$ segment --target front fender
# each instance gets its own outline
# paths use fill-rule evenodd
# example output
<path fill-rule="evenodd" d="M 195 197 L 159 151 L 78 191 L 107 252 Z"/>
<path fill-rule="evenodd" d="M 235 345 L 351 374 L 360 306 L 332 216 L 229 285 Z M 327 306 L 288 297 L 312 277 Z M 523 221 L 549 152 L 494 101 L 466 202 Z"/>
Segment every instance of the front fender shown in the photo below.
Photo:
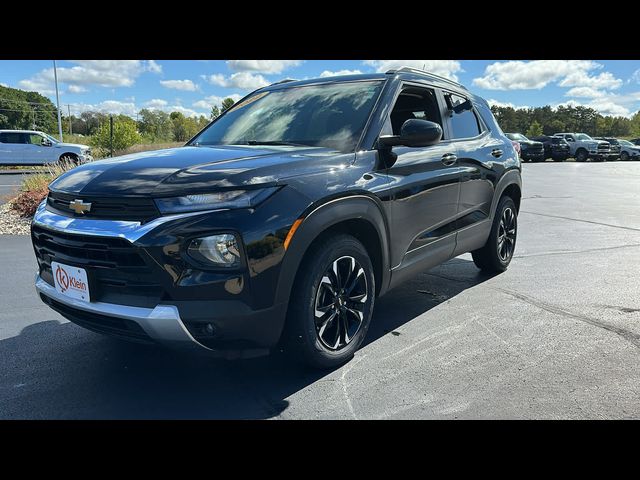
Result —
<path fill-rule="evenodd" d="M 373 226 L 378 235 L 378 240 L 381 247 L 381 277 L 380 296 L 388 289 L 390 277 L 389 260 L 389 242 L 387 222 L 378 200 L 366 195 L 355 195 L 331 200 L 314 208 L 307 214 L 293 236 L 283 259 L 276 294 L 276 303 L 288 303 L 295 278 L 300 264 L 306 252 L 316 238 L 323 232 L 335 225 L 346 220 L 359 219 L 365 220 Z"/>

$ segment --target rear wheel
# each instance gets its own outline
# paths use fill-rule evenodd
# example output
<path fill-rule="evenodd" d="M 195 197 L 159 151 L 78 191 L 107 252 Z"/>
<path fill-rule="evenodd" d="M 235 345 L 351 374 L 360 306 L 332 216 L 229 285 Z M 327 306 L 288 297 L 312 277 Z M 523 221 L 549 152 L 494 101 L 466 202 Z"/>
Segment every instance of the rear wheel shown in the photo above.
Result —
<path fill-rule="evenodd" d="M 502 272 L 506 270 L 514 254 L 517 235 L 517 210 L 514 202 L 511 197 L 505 196 L 501 198 L 496 210 L 489 238 L 486 243 L 482 248 L 472 252 L 473 261 L 477 267 L 484 271 L 491 272 Z"/>
<path fill-rule="evenodd" d="M 366 336 L 373 310 L 375 293 L 375 279 L 371 262 L 364 246 L 352 236 L 341 234 L 325 238 L 313 246 L 305 257 L 297 275 L 287 318 L 286 347 L 289 352 L 311 366 L 318 368 L 333 368 L 343 364 L 352 358 Z"/>

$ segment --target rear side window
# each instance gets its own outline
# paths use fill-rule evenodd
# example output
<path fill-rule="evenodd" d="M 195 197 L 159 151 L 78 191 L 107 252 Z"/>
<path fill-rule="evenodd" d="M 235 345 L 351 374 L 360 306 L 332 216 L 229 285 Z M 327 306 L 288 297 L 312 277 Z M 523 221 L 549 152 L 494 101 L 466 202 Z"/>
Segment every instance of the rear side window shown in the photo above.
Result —
<path fill-rule="evenodd" d="M 21 144 L 25 143 L 24 138 L 24 134 L 20 133 L 12 132 L 6 132 L 4 133 L 0 133 L 0 143 L 17 144 Z"/>
<path fill-rule="evenodd" d="M 481 130 L 478 119 L 473 109 L 471 110 L 465 110 L 459 113 L 452 112 L 450 120 L 452 131 L 452 138 L 457 139 L 475 137 L 481 133 Z M 466 101 L 466 99 L 454 94 L 450 94 L 449 97 L 451 100 L 451 106 L 454 107 L 461 104 Z"/>

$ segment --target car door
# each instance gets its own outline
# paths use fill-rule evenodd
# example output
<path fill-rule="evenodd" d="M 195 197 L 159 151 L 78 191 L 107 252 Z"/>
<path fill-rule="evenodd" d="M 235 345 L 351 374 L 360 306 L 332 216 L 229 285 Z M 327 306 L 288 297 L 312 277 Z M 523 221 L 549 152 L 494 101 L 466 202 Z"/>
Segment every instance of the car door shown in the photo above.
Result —
<path fill-rule="evenodd" d="M 25 156 L 25 140 L 22 132 L 2 132 L 0 135 L 0 161 L 6 165 L 17 165 L 26 163 L 24 158 Z"/>
<path fill-rule="evenodd" d="M 455 226 L 457 230 L 455 256 L 481 247 L 485 243 L 490 231 L 491 223 L 491 207 L 497 181 L 504 171 L 503 162 L 511 150 L 501 138 L 491 134 L 477 110 L 481 107 L 462 94 L 443 91 L 448 109 L 446 120 L 450 134 L 450 142 L 456 146 L 457 160 L 460 171 L 460 193 Z"/>
<path fill-rule="evenodd" d="M 456 162 L 455 146 L 445 141 L 426 147 L 414 148 L 401 146 L 392 148 L 397 159 L 391 168 L 387 169 L 391 195 L 390 233 L 391 239 L 392 283 L 400 282 L 405 278 L 450 258 L 455 246 L 455 235 L 454 222 L 457 211 L 460 171 Z M 407 119 L 420 118 L 442 124 L 443 107 L 436 89 L 405 83 L 401 88 L 387 122 L 386 128 L 388 133 L 399 134 L 402 125 Z"/>
<path fill-rule="evenodd" d="M 34 133 L 25 133 L 25 162 L 32 164 L 43 164 L 46 160 L 48 152 L 47 147 L 42 145 L 43 138 L 40 134 Z"/>

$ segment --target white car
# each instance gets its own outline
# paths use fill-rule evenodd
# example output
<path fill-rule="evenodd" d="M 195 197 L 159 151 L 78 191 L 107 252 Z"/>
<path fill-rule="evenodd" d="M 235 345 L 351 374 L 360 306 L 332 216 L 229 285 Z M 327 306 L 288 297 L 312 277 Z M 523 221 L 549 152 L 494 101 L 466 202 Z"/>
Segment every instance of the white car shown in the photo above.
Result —
<path fill-rule="evenodd" d="M 640 159 L 640 145 L 633 144 L 632 142 L 625 140 L 619 139 L 618 141 L 621 147 L 621 151 L 620 156 L 621 160 L 636 160 Z"/>
<path fill-rule="evenodd" d="M 27 130 L 0 130 L 0 165 L 40 165 L 54 163 L 65 158 L 78 164 L 93 160 L 90 147 L 86 145 L 65 143 L 59 141 L 47 134 L 39 131 Z"/>

